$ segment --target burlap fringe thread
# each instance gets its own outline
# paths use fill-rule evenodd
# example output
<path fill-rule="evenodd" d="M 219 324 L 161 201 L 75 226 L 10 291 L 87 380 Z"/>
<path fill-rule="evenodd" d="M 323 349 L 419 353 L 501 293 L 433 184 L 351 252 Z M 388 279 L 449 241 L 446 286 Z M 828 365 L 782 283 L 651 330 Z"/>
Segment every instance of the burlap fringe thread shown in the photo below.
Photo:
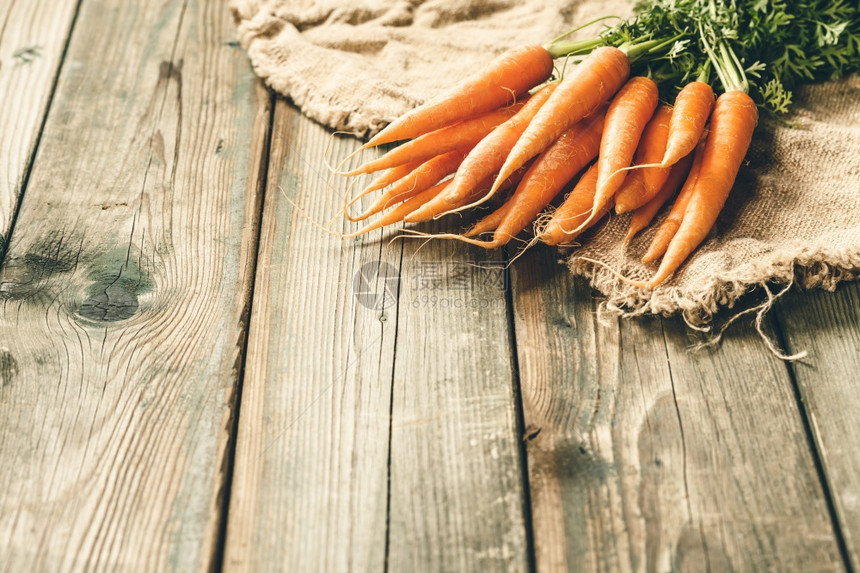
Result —
<path fill-rule="evenodd" d="M 816 260 L 775 262 L 764 269 L 759 266 L 741 275 L 734 273 L 730 279 L 716 276 L 693 293 L 672 286 L 660 287 L 649 293 L 619 280 L 615 274 L 600 265 L 573 255 L 561 264 L 567 264 L 573 274 L 582 276 L 594 288 L 607 296 L 598 304 L 597 317 L 605 323 L 611 318 L 630 318 L 651 314 L 667 317 L 679 313 L 689 328 L 707 334 L 705 341 L 691 348 L 697 350 L 718 344 L 726 330 L 743 316 L 755 313 L 754 327 L 773 355 L 784 361 L 798 360 L 807 357 L 806 351 L 788 355 L 773 341 L 764 329 L 764 318 L 778 300 L 796 286 L 805 290 L 819 288 L 832 292 L 840 282 L 860 279 L 860 272 L 848 270 L 843 266 L 835 266 Z M 742 297 L 760 290 L 766 298 L 759 304 L 735 313 L 727 313 L 725 309 L 733 309 Z M 860 254 L 846 251 L 839 258 L 845 265 L 860 269 Z M 719 314 L 727 319 L 717 326 L 714 320 Z M 775 286 L 781 288 L 775 294 L 771 288 Z"/>

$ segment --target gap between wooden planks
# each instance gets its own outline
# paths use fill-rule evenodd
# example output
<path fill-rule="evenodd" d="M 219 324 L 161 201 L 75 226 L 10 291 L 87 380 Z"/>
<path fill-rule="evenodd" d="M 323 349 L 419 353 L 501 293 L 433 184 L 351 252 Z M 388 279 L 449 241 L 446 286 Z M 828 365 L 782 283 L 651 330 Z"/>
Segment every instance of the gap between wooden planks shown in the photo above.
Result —
<path fill-rule="evenodd" d="M 0 538 L 5 566 L 12 570 L 123 569 L 207 569 L 215 565 L 232 410 L 244 338 L 259 216 L 259 183 L 268 122 L 268 95 L 255 78 L 243 52 L 235 47 L 227 2 L 83 0 L 0 277 L 3 384 L 0 390 L 0 438 L 6 446 L 0 472 Z"/>

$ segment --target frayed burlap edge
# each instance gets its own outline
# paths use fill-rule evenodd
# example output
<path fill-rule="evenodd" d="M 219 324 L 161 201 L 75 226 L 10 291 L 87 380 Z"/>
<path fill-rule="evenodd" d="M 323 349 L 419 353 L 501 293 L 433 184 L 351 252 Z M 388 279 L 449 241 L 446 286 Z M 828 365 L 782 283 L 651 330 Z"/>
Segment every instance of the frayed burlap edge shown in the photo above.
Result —
<path fill-rule="evenodd" d="M 822 251 L 773 259 L 766 264 L 750 263 L 733 269 L 730 273 L 716 274 L 695 288 L 681 288 L 671 285 L 661 286 L 649 291 L 626 283 L 605 267 L 572 254 L 565 262 L 572 273 L 585 278 L 591 286 L 604 294 L 600 311 L 623 317 L 633 317 L 648 314 L 667 316 L 680 313 L 687 324 L 695 328 L 706 330 L 718 313 L 725 308 L 732 309 L 743 296 L 758 288 L 768 289 L 768 285 L 785 285 L 807 290 L 817 288 L 833 291 L 839 283 L 860 278 L 860 253 L 846 249 L 823 253 Z"/>

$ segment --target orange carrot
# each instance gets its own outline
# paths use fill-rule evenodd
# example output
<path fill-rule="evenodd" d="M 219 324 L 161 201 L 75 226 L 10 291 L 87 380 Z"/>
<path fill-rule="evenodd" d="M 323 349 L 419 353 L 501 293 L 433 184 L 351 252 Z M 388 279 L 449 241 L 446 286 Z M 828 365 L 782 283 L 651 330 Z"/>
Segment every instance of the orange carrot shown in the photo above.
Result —
<path fill-rule="evenodd" d="M 714 94 L 712 89 L 706 82 L 695 81 L 686 85 L 679 93 L 675 100 L 674 111 L 669 127 L 669 133 L 665 153 L 660 162 L 664 165 L 671 165 L 690 153 L 696 146 L 704 130 L 705 126 L 714 104 Z"/>
<path fill-rule="evenodd" d="M 420 166 L 424 162 L 420 161 L 415 161 L 396 166 L 389 169 L 379 176 L 370 184 L 357 195 L 348 201 L 345 206 L 350 207 L 363 197 L 374 191 L 382 189 L 404 177 Z"/>
<path fill-rule="evenodd" d="M 705 147 L 701 167 L 680 226 L 670 243 L 656 273 L 650 280 L 637 285 L 647 288 L 653 288 L 669 278 L 709 233 L 719 214 L 731 189 L 751 141 L 758 117 L 757 107 L 751 97 L 742 91 L 732 90 L 724 93 L 717 99 L 711 118 L 710 134 Z"/>
<path fill-rule="evenodd" d="M 431 187 L 412 197 L 378 219 L 360 230 L 343 237 L 349 237 L 358 236 L 380 228 L 400 222 L 407 215 L 444 190 L 450 183 L 450 181 L 444 181 Z"/>
<path fill-rule="evenodd" d="M 630 64 L 626 54 L 617 48 L 606 46 L 596 49 L 583 59 L 563 80 L 539 111 L 516 143 L 503 164 L 497 179 L 499 183 L 530 159 L 548 147 L 565 131 L 580 120 L 593 113 L 620 88 L 629 75 Z"/>
<path fill-rule="evenodd" d="M 464 233 L 464 237 L 472 237 L 495 230 L 498 226 L 505 218 L 511 207 L 511 203 L 507 202 L 484 217 Z"/>
<path fill-rule="evenodd" d="M 693 154 L 693 159 L 690 170 L 683 185 L 668 214 L 658 228 L 647 251 L 641 260 L 645 264 L 655 261 L 663 255 L 679 227 L 684 216 L 685 211 L 699 174 L 704 154 L 704 149 L 707 138 L 704 134 Z"/>
<path fill-rule="evenodd" d="M 514 193 L 502 207 L 507 212 L 494 231 L 493 239 L 485 245 L 491 248 L 507 244 L 510 240 L 534 221 L 540 211 L 545 208 L 566 184 L 592 160 L 597 156 L 604 123 L 603 111 L 584 119 L 563 133 L 558 139 L 538 157 L 525 174 Z"/>
<path fill-rule="evenodd" d="M 492 173 L 477 185 L 467 194 L 460 199 L 459 203 L 455 203 L 453 207 L 459 207 L 461 204 L 464 205 L 486 193 L 489 189 L 493 182 Z M 416 223 L 430 220 L 434 218 L 431 214 L 415 217 L 417 210 L 412 213 L 411 212 L 408 218 L 404 218 L 404 221 Z M 443 192 L 446 192 L 450 186 L 449 184 Z M 453 184 L 453 180 L 451 180 L 450 184 Z"/>
<path fill-rule="evenodd" d="M 520 95 L 549 78 L 553 69 L 553 59 L 547 50 L 539 45 L 529 45 L 508 50 L 490 62 L 485 68 L 439 96 L 398 118 L 366 143 L 364 148 L 401 140 L 414 138 L 452 123 L 481 114 L 511 103 Z"/>
<path fill-rule="evenodd" d="M 461 148 L 474 146 L 497 126 L 511 117 L 522 107 L 523 101 L 509 106 L 495 110 L 480 116 L 428 133 L 394 148 L 383 156 L 364 164 L 357 169 L 344 174 L 350 176 L 368 173 L 392 167 L 403 163 L 421 160 L 426 160 L 446 152 Z"/>
<path fill-rule="evenodd" d="M 651 198 L 648 202 L 634 210 L 631 215 L 630 223 L 627 235 L 624 240 L 625 243 L 629 242 L 633 237 L 650 223 L 658 211 L 681 186 L 690 170 L 693 159 L 693 154 L 689 154 L 672 166 L 667 180 L 655 196 Z"/>
<path fill-rule="evenodd" d="M 557 83 L 550 83 L 543 87 L 528 100 L 518 113 L 497 127 L 476 145 L 459 167 L 451 185 L 441 194 L 411 214 L 407 220 L 425 220 L 454 209 L 460 209 L 476 206 L 491 198 L 491 194 L 486 194 L 477 202 L 464 205 L 462 201 L 484 178 L 498 172 L 507 155 L 534 116 L 556 88 Z"/>
<path fill-rule="evenodd" d="M 615 213 L 625 213 L 643 205 L 659 192 L 669 175 L 671 167 L 665 167 L 653 164 L 660 162 L 665 150 L 671 118 L 673 114 L 672 108 L 665 106 L 660 106 L 646 126 L 642 134 L 634 160 L 634 164 L 643 167 L 628 175 L 623 183 L 616 193 L 615 200 Z"/>
<path fill-rule="evenodd" d="M 448 152 L 433 158 L 423 163 L 389 188 L 371 207 L 361 214 L 355 217 L 347 216 L 348 220 L 362 220 L 382 211 L 392 204 L 404 201 L 421 193 L 455 171 L 469 151 L 468 148 Z"/>
<path fill-rule="evenodd" d="M 597 212 L 622 184 L 626 175 L 626 171 L 618 171 L 630 165 L 644 129 L 653 115 L 658 102 L 658 90 L 654 81 L 648 78 L 638 76 L 632 78 L 619 90 L 606 113 L 606 128 L 601 143 L 598 164 L 598 172 L 597 187 L 593 209 Z"/>
<path fill-rule="evenodd" d="M 485 216 L 465 232 L 463 234 L 464 237 L 472 237 L 495 230 L 501 222 L 506 216 L 512 204 L 506 201 L 501 206 Z M 517 187 L 530 166 L 532 162 L 529 162 L 515 172 L 501 185 L 496 193 L 497 196 L 509 190 Z M 491 179 L 490 186 L 495 182 Z"/>
<path fill-rule="evenodd" d="M 538 231 L 538 238 L 546 244 L 551 245 L 569 244 L 586 228 L 578 228 L 591 214 L 596 187 L 598 168 L 596 162 L 585 173 L 562 204 L 553 213 L 551 217 L 544 227 Z M 594 217 L 592 222 L 595 223 L 609 211 L 610 203 L 603 207 L 602 213 L 598 217 Z M 569 232 L 565 229 L 572 229 L 576 232 Z"/>

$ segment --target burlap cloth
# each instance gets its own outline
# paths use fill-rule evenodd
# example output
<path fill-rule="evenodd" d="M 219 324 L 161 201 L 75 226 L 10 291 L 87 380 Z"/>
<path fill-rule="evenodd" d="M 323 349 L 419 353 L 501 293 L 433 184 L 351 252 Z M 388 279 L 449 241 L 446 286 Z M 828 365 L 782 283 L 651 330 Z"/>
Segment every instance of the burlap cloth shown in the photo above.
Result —
<path fill-rule="evenodd" d="M 668 283 L 649 292 L 628 286 L 602 267 L 582 259 L 596 259 L 629 277 L 645 279 L 656 269 L 638 262 L 653 234 L 653 225 L 625 248 L 622 243 L 629 217 L 615 216 L 585 240 L 583 246 L 565 255 L 571 272 L 584 276 L 606 296 L 604 307 L 627 313 L 683 313 L 690 323 L 707 323 L 722 306 L 733 306 L 736 300 L 755 286 L 777 283 L 831 289 L 840 281 L 860 277 L 860 78 L 854 77 L 797 89 L 790 127 L 763 120 L 729 200 L 710 237 Z M 361 0 L 348 3 L 322 0 L 233 0 L 232 8 L 241 45 L 248 51 L 255 70 L 272 88 L 291 99 L 306 115 L 332 128 L 366 136 L 478 67 L 505 48 L 525 43 L 541 43 L 572 27 L 604 14 L 629 15 L 631 5 L 625 1 L 457 0 Z"/>

